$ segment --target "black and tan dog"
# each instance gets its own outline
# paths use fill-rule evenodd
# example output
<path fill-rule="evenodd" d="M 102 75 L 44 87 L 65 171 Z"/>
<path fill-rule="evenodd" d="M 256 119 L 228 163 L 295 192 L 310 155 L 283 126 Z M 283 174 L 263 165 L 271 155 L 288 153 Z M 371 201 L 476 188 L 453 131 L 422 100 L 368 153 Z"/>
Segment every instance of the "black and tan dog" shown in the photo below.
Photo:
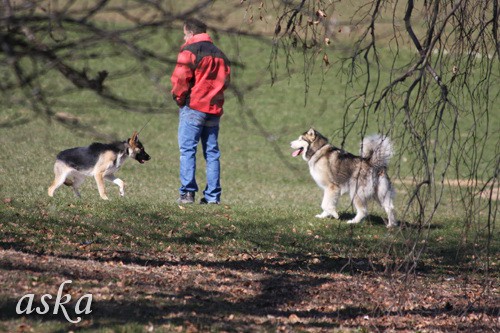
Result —
<path fill-rule="evenodd" d="M 124 197 L 124 182 L 120 179 L 115 177 L 114 174 L 118 170 L 128 157 L 135 159 L 142 164 L 150 159 L 138 137 L 138 133 L 134 132 L 131 138 L 122 142 L 116 142 L 108 144 L 98 143 L 94 143 L 86 147 L 78 147 L 69 149 L 62 151 L 58 154 L 54 167 L 55 178 L 48 190 L 48 195 L 52 197 L 55 190 L 63 184 L 68 186 L 72 186 L 76 195 L 80 197 L 79 188 L 86 177 L 94 176 L 97 184 L 99 193 L 102 199 L 108 200 L 104 184 L 104 180 L 108 180 L 119 186 L 120 195 Z"/>

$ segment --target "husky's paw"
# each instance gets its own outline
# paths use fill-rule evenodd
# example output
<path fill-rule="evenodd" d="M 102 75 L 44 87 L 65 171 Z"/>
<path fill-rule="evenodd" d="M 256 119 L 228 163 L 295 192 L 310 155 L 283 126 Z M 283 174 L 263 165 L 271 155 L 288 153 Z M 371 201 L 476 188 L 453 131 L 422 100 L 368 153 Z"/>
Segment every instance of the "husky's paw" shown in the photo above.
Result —
<path fill-rule="evenodd" d="M 349 220 L 348 219 L 347 224 L 357 224 L 361 222 L 359 220 L 351 219 L 353 220 Z"/>
<path fill-rule="evenodd" d="M 336 212 L 328 213 L 330 212 L 323 211 L 322 213 L 315 216 L 317 218 L 330 218 L 332 217 L 336 219 L 339 219 L 338 213 Z"/>

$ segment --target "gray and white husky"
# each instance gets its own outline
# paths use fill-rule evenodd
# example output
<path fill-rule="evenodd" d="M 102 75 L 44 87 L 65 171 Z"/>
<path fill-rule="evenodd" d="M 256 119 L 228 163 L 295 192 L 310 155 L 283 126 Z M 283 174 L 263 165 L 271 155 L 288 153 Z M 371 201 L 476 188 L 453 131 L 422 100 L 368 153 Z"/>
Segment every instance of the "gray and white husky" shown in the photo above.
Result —
<path fill-rule="evenodd" d="M 302 155 L 303 159 L 308 163 L 311 175 L 317 184 L 324 190 L 324 194 L 321 206 L 323 212 L 315 217 L 322 218 L 332 217 L 339 219 L 336 207 L 339 197 L 343 194 L 349 192 L 353 204 L 357 212 L 356 216 L 346 223 L 360 223 L 368 214 L 367 202 L 371 199 L 375 199 L 384 209 L 388 216 L 387 228 L 397 226 L 394 210 L 393 201 L 395 193 L 387 173 L 388 162 L 393 154 L 392 146 L 389 138 L 378 135 L 366 137 L 361 144 L 361 156 L 356 156 L 330 144 L 326 138 L 312 128 L 304 133 L 296 140 L 291 142 L 291 147 L 295 150 L 291 156 Z"/>

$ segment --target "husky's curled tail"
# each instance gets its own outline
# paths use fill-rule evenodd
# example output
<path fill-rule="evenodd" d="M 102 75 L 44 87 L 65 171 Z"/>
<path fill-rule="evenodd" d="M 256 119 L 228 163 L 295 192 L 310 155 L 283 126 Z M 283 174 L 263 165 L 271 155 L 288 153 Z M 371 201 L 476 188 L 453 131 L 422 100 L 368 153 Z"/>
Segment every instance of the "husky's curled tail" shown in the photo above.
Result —
<path fill-rule="evenodd" d="M 393 155 L 393 150 L 391 142 L 389 138 L 376 134 L 364 138 L 361 144 L 360 149 L 360 153 L 362 157 L 368 160 L 373 167 L 378 168 L 387 168 L 390 159 Z"/>

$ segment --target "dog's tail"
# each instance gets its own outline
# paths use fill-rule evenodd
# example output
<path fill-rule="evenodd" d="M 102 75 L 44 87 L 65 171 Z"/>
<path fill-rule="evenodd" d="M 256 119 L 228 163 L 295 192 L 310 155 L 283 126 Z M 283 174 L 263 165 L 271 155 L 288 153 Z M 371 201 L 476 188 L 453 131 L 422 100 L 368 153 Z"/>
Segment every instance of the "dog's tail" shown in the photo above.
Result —
<path fill-rule="evenodd" d="M 387 167 L 389 161 L 393 154 L 392 144 L 389 138 L 376 134 L 364 138 L 361 144 L 361 156 L 364 158 L 369 160 L 371 165 L 375 167 Z"/>

